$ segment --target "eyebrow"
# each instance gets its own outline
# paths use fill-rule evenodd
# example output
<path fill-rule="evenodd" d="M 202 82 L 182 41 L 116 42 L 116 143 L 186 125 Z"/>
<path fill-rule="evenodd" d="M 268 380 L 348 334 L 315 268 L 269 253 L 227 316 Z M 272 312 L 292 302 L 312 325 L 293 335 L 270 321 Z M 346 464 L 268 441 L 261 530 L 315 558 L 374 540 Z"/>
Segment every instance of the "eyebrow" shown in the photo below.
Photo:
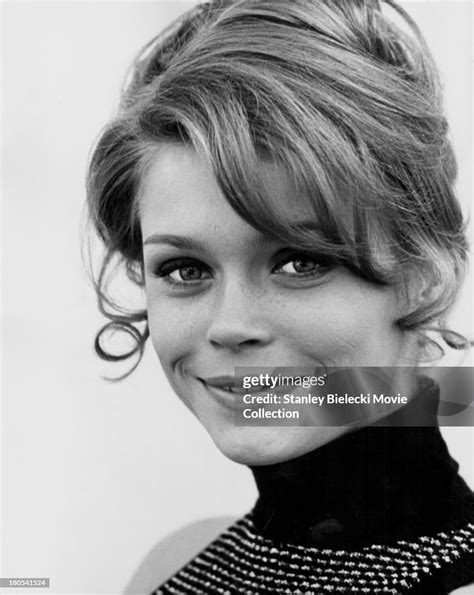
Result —
<path fill-rule="evenodd" d="M 185 249 L 193 249 L 197 248 L 202 247 L 202 243 L 189 237 L 182 236 L 170 234 L 153 234 L 146 239 L 143 243 L 143 245 L 158 244 L 166 244 L 174 246 L 178 248 Z"/>
<path fill-rule="evenodd" d="M 164 233 L 166 234 L 152 234 L 144 240 L 143 245 L 162 244 L 171 245 L 180 249 L 189 250 L 198 249 L 205 250 L 209 248 L 209 244 L 205 238 L 203 241 L 191 237 Z M 299 225 L 301 231 L 311 231 L 323 236 L 321 227 L 315 222 L 310 220 L 304 220 L 299 222 L 295 222 Z M 251 243 L 258 248 L 268 246 L 279 241 L 263 234 L 259 234 Z"/>
<path fill-rule="evenodd" d="M 163 244 L 171 245 L 180 249 L 188 250 L 197 249 L 205 249 L 209 246 L 206 241 L 200 242 L 202 241 L 189 237 L 170 234 L 154 234 L 145 239 L 142 245 Z M 258 246 L 264 246 L 275 242 L 276 241 L 266 236 L 260 235 L 251 243 Z"/>

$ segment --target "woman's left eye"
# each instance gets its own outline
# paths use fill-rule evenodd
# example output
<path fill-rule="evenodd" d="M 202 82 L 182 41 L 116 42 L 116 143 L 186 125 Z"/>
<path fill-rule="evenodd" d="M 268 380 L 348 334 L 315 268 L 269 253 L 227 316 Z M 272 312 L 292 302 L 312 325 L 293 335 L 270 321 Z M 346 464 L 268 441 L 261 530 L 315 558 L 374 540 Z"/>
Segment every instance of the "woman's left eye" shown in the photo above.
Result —
<path fill-rule="evenodd" d="M 329 270 L 330 266 L 326 263 L 321 262 L 321 260 L 316 257 L 302 253 L 297 253 L 285 258 L 273 271 L 277 274 L 282 274 L 293 277 L 316 277 L 321 276 Z"/>

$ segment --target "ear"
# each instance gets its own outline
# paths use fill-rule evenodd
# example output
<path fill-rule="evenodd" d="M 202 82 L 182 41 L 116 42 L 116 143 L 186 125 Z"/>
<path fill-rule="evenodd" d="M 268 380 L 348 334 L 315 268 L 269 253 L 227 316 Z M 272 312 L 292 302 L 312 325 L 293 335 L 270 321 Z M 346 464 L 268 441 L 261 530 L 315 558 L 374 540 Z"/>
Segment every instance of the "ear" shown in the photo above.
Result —
<path fill-rule="evenodd" d="M 419 269 L 408 267 L 403 271 L 399 282 L 397 286 L 397 296 L 398 300 L 397 311 L 398 319 L 404 319 L 408 327 L 412 325 L 408 321 L 414 322 L 417 316 L 413 316 L 421 305 L 427 301 L 435 288 L 439 284 L 434 284 L 433 282 L 429 282 Z"/>

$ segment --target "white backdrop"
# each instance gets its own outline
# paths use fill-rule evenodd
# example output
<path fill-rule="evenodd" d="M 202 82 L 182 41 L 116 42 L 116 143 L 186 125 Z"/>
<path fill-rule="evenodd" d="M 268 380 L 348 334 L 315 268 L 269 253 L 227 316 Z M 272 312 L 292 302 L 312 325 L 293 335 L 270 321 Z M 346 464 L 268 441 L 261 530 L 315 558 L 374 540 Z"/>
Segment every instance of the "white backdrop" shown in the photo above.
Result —
<path fill-rule="evenodd" d="M 219 515 L 247 513 L 257 496 L 249 470 L 225 459 L 167 385 L 150 345 L 140 366 L 130 379 L 112 386 L 100 379 L 100 374 L 110 372 L 94 355 L 92 341 L 101 320 L 80 259 L 80 221 L 84 198 L 84 176 L 88 152 L 96 135 L 113 110 L 126 69 L 139 48 L 167 23 L 194 2 L 3 2 L 3 317 L 3 449 L 2 486 L 3 561 L 1 577 L 51 577 L 50 593 L 119 593 L 148 550 L 167 533 L 194 520 Z M 444 74 L 449 114 L 460 166 L 459 194 L 467 212 L 472 195 L 471 70 L 471 2 L 405 2 L 427 36 Z M 465 478 L 473 485 L 473 429 L 451 428 L 442 430 Z M 472 334 L 471 295 L 465 290 L 454 318 L 454 328 Z"/>

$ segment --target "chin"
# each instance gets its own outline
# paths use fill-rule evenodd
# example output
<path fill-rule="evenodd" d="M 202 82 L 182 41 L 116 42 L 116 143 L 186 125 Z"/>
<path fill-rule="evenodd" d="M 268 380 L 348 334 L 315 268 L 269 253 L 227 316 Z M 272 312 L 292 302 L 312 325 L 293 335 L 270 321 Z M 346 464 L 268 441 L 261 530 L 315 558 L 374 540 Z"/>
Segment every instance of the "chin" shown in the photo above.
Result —
<path fill-rule="evenodd" d="M 222 453 L 228 458 L 234 462 L 248 466 L 259 466 L 277 464 L 297 457 L 313 450 L 325 444 L 345 432 L 344 427 L 234 427 L 225 431 L 211 434 L 211 438 Z"/>

